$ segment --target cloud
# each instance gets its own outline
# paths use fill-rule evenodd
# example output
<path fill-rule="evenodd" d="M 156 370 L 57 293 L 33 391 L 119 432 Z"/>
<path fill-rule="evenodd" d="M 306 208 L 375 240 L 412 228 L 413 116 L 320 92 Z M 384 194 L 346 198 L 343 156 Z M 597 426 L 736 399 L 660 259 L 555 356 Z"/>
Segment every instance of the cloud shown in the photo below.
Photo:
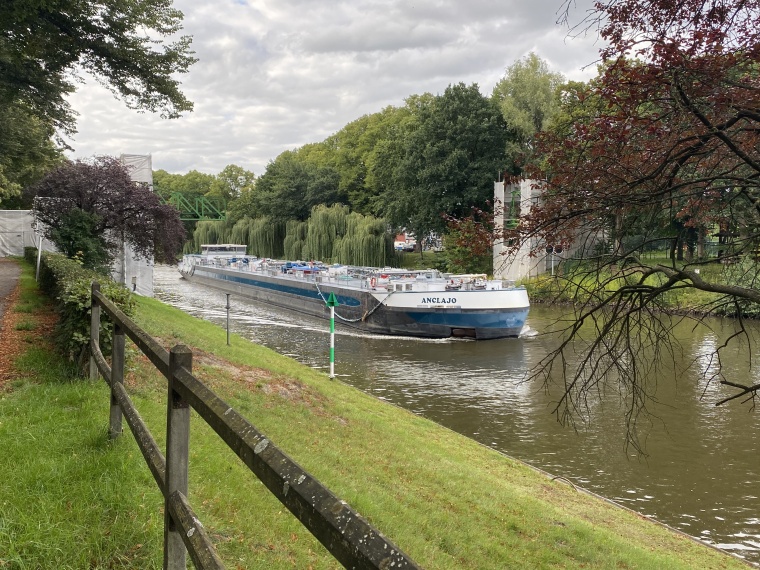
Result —
<path fill-rule="evenodd" d="M 439 93 L 452 83 L 475 83 L 488 95 L 507 67 L 533 50 L 569 79 L 586 79 L 592 75 L 598 47 L 592 38 L 567 39 L 567 29 L 556 25 L 561 2 L 542 0 L 528 2 L 513 0 L 392 0 L 327 1 L 323 0 L 175 0 L 175 7 L 185 12 L 184 33 L 192 36 L 198 62 L 182 79 L 184 92 L 195 104 L 194 112 L 170 122 L 156 116 L 129 110 L 90 77 L 69 100 L 79 114 L 78 133 L 71 143 L 77 157 L 99 154 L 152 154 L 154 168 L 183 173 L 193 169 L 215 174 L 231 162 L 261 174 L 267 163 L 283 151 L 326 138 L 352 120 L 390 105 L 402 105 L 405 97 L 426 92 Z"/>

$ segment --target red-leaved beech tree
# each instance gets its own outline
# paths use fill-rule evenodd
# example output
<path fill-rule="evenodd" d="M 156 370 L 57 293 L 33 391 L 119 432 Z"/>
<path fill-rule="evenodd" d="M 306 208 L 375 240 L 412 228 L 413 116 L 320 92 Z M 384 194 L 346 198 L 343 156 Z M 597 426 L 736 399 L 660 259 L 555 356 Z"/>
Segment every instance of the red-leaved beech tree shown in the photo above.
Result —
<path fill-rule="evenodd" d="M 178 212 L 173 206 L 162 204 L 160 198 L 148 188 L 131 180 L 128 170 L 116 157 L 100 156 L 87 161 L 68 162 L 52 170 L 41 181 L 26 189 L 27 196 L 34 197 L 33 216 L 41 223 L 45 237 L 54 243 L 62 252 L 71 257 L 78 256 L 90 267 L 104 267 L 109 266 L 124 242 L 130 244 L 138 257 L 147 258 L 153 257 L 160 262 L 174 262 L 181 251 L 185 238 L 185 231 Z"/>
<path fill-rule="evenodd" d="M 589 395 L 613 384 L 627 402 L 631 443 L 636 444 L 636 422 L 654 388 L 654 379 L 666 356 L 674 350 L 673 328 L 681 318 L 664 312 L 663 298 L 685 288 L 708 292 L 697 312 L 737 316 L 734 336 L 748 336 L 743 318 L 760 314 L 760 269 L 756 260 L 760 243 L 760 2 L 756 0 L 613 0 L 599 3 L 585 25 L 596 25 L 606 47 L 601 50 L 600 76 L 586 84 L 569 84 L 563 93 L 563 106 L 551 129 L 537 136 L 540 160 L 527 174 L 546 181 L 541 203 L 532 208 L 512 237 L 516 246 L 525 241 L 572 244 L 574 253 L 558 283 L 559 288 L 575 302 L 576 314 L 559 347 L 542 364 L 539 371 L 548 381 L 559 372 L 564 391 L 555 411 L 561 419 L 570 421 L 585 411 Z M 710 366 L 709 380 L 717 380 L 733 388 L 716 403 L 743 397 L 753 402 L 760 386 L 740 383 L 722 374 L 719 366 Z M 665 243 L 669 255 L 656 259 L 641 254 Z M 719 365 L 723 344 L 712 353 Z M 709 252 L 708 242 L 719 244 Z"/>

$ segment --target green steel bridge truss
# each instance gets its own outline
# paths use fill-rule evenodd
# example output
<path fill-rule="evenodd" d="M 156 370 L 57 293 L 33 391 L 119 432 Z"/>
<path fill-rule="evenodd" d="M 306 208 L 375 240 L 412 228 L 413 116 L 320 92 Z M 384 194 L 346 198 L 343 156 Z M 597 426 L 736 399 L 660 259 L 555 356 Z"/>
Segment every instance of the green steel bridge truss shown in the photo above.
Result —
<path fill-rule="evenodd" d="M 162 201 L 166 204 L 174 206 L 180 213 L 180 219 L 184 221 L 225 220 L 226 216 L 226 205 L 223 200 L 204 197 L 202 196 L 189 199 L 184 195 L 180 193 L 172 193 L 167 200 L 162 197 Z"/>

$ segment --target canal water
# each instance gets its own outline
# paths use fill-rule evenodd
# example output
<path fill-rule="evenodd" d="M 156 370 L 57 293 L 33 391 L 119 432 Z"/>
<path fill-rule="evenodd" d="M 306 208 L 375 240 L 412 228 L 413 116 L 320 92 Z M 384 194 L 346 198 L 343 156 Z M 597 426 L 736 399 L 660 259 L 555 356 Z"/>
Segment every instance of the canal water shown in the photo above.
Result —
<path fill-rule="evenodd" d="M 677 330 L 681 348 L 675 352 L 675 363 L 663 366 L 656 383 L 656 398 L 641 426 L 646 457 L 625 446 L 625 421 L 619 395 L 613 390 L 589 402 L 590 422 L 569 427 L 560 425 L 552 412 L 560 393 L 556 386 L 547 391 L 541 381 L 525 381 L 526 373 L 556 345 L 557 337 L 546 333 L 562 314 L 559 309 L 532 307 L 528 334 L 520 338 L 476 342 L 462 339 L 432 340 L 366 335 L 336 329 L 336 374 L 343 382 L 425 417 L 489 446 L 734 554 L 760 567 L 760 411 L 738 400 L 716 407 L 714 402 L 732 394 L 727 388 L 702 381 L 702 372 L 716 370 L 708 355 L 732 331 L 733 321 L 713 320 L 708 327 L 685 324 Z M 315 368 L 329 372 L 329 322 L 231 296 L 231 331 Z M 180 279 L 176 268 L 160 266 L 155 268 L 155 295 L 162 301 L 224 327 L 226 320 L 225 293 Z M 751 349 L 760 347 L 760 324 L 752 323 L 754 337 L 723 356 L 723 373 L 733 382 L 755 384 L 760 381 L 757 361 L 750 367 Z"/>

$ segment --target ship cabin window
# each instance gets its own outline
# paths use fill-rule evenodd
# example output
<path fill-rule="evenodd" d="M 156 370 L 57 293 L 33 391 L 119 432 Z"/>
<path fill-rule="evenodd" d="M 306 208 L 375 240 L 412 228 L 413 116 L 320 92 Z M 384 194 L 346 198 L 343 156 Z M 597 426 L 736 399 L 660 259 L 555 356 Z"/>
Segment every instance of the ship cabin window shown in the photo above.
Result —
<path fill-rule="evenodd" d="M 212 245 L 201 245 L 202 255 L 237 255 L 244 256 L 246 253 L 246 245 L 228 244 L 216 244 Z"/>

